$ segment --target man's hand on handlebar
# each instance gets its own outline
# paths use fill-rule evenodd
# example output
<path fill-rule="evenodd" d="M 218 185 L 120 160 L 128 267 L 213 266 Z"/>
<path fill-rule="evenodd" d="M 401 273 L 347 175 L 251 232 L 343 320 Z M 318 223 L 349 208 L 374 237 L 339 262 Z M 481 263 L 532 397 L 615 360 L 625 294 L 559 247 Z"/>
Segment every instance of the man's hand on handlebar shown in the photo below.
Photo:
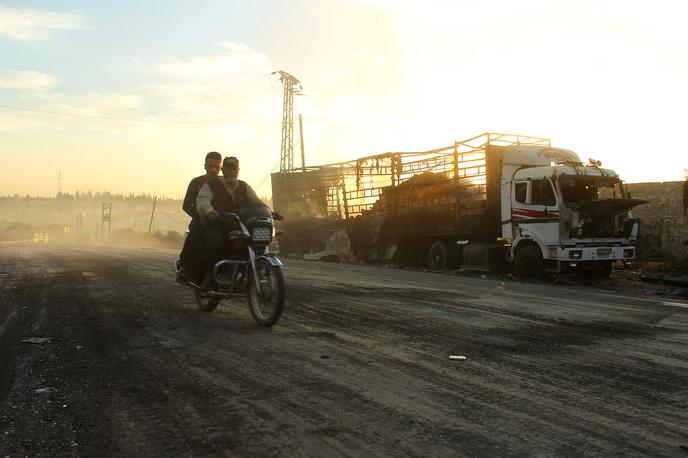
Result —
<path fill-rule="evenodd" d="M 282 213 L 273 211 L 272 214 L 273 219 L 276 220 L 280 221 L 284 219 L 284 217 Z"/>

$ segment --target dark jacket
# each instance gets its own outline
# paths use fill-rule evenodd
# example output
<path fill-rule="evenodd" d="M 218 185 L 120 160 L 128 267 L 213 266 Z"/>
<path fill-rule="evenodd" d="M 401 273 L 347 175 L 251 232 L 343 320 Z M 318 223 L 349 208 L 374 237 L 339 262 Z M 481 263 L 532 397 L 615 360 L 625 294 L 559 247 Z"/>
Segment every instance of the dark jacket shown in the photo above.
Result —
<path fill-rule="evenodd" d="M 232 196 L 219 178 L 216 178 L 209 181 L 208 184 L 212 191 L 213 197 L 211 202 L 214 209 L 219 212 L 230 212 L 239 214 L 240 210 L 247 202 L 247 185 L 244 181 L 238 180 L 238 186 Z"/>
<path fill-rule="evenodd" d="M 202 187 L 205 182 L 205 175 L 202 175 L 191 180 L 189 184 L 184 198 L 182 207 L 185 212 L 193 219 L 198 219 L 199 217 L 196 208 L 196 200 L 201 187 Z"/>

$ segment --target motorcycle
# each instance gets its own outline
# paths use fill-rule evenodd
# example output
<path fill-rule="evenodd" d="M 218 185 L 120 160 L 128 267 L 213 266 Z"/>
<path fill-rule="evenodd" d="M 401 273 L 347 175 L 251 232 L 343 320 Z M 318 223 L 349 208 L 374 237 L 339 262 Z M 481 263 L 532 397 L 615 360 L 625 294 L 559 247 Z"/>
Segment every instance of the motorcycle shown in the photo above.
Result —
<path fill-rule="evenodd" d="M 203 286 L 189 280 L 178 280 L 183 284 L 194 289 L 195 299 L 200 311 L 213 312 L 221 300 L 227 300 L 238 294 L 246 294 L 250 311 L 257 325 L 269 327 L 277 323 L 282 313 L 285 300 L 285 287 L 283 274 L 281 269 L 282 263 L 268 248 L 274 236 L 273 220 L 283 219 L 279 213 L 273 212 L 265 205 L 256 204 L 247 206 L 243 209 L 240 216 L 234 213 L 221 213 L 216 220 L 226 228 L 222 257 L 206 275 Z M 181 267 L 179 258 L 175 263 L 175 269 L 178 275 Z"/>

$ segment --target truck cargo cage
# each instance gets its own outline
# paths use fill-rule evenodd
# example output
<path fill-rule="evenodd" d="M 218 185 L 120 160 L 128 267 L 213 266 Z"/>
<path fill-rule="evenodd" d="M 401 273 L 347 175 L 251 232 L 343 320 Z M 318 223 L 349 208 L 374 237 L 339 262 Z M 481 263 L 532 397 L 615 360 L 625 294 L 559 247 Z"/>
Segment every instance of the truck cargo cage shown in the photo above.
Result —
<path fill-rule="evenodd" d="M 455 185 L 460 195 L 469 200 L 485 200 L 488 168 L 488 151 L 492 146 L 531 145 L 550 146 L 549 139 L 538 137 L 510 134 L 485 133 L 469 139 L 456 142 L 450 146 L 422 152 L 391 152 L 364 157 L 354 160 L 271 174 L 274 207 L 288 218 L 297 219 L 322 218 L 335 221 L 344 220 L 377 210 L 389 210 L 391 205 L 398 209 L 426 205 L 438 196 L 422 191 L 425 183 L 445 181 L 441 186 Z M 409 183 L 405 190 L 403 185 L 413 178 L 418 185 Z M 385 199 L 385 194 L 389 194 L 390 198 Z"/>

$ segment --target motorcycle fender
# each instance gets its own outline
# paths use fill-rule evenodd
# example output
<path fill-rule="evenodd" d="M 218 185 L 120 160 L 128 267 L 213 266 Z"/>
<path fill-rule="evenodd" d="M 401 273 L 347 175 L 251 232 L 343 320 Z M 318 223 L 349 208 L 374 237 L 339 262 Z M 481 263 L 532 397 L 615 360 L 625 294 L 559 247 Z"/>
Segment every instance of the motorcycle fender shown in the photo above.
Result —
<path fill-rule="evenodd" d="M 283 264 L 276 256 L 272 255 L 268 255 L 264 256 L 261 256 L 257 258 L 257 260 L 262 259 L 266 260 L 269 264 L 275 267 L 281 267 Z"/>

